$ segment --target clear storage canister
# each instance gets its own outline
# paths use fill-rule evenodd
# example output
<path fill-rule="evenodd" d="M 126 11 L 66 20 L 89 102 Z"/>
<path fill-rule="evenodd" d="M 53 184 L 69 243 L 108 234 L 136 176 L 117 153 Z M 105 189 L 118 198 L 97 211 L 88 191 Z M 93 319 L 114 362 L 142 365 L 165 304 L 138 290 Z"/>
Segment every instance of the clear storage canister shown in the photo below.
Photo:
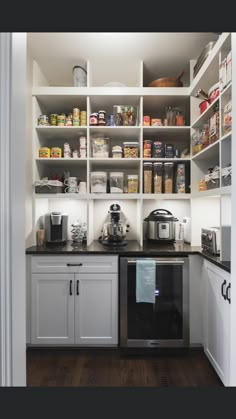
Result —
<path fill-rule="evenodd" d="M 152 193 L 152 163 L 150 162 L 146 162 L 143 164 L 144 168 L 144 193 Z"/>
<path fill-rule="evenodd" d="M 106 193 L 107 187 L 107 174 L 106 172 L 102 172 L 94 171 L 95 172 L 91 172 L 91 193 Z"/>
<path fill-rule="evenodd" d="M 138 193 L 138 175 L 128 175 L 127 178 L 127 192 L 130 193 Z"/>
<path fill-rule="evenodd" d="M 122 172 L 110 172 L 110 193 L 123 193 L 124 185 L 124 173 Z"/>
<path fill-rule="evenodd" d="M 173 168 L 174 164 L 171 162 L 167 162 L 165 163 L 164 164 L 164 193 L 173 193 Z"/>
<path fill-rule="evenodd" d="M 162 173 L 163 163 L 161 162 L 155 162 L 153 165 L 153 177 L 154 193 L 162 193 Z"/>

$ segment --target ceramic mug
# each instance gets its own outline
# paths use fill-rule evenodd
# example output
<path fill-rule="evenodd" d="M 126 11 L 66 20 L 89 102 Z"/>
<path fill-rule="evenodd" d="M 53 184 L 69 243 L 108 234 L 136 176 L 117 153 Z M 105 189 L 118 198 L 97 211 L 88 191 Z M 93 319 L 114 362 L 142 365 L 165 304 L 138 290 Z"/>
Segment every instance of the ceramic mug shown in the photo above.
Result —
<path fill-rule="evenodd" d="M 78 192 L 77 177 L 69 177 L 64 180 L 64 185 L 66 186 L 65 191 L 67 193 L 76 193 Z"/>
<path fill-rule="evenodd" d="M 78 192 L 82 194 L 86 194 L 87 190 L 86 192 L 86 182 L 80 182 L 79 186 L 78 187 Z"/>

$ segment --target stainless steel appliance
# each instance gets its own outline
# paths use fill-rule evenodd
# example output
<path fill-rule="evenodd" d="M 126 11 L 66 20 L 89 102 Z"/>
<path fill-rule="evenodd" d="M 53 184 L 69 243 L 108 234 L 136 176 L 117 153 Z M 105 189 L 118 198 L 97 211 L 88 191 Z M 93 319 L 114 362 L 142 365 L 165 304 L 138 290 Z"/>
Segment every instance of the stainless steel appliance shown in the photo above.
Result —
<path fill-rule="evenodd" d="M 189 268 L 188 257 L 174 258 L 154 258 L 156 263 L 155 284 L 155 303 L 144 303 L 136 302 L 136 261 L 143 258 L 134 258 L 120 257 L 120 264 L 120 346 L 124 348 L 157 348 L 178 347 L 187 348 L 189 344 Z"/>
<path fill-rule="evenodd" d="M 179 220 L 173 216 L 171 212 L 165 209 L 156 209 L 149 214 L 149 216 L 144 219 L 144 237 L 148 240 L 153 240 L 157 242 L 166 242 L 170 243 L 175 241 L 175 222 Z"/>
<path fill-rule="evenodd" d="M 121 209 L 120 205 L 116 204 L 112 204 L 108 212 L 110 215 L 110 221 L 104 224 L 103 228 L 102 229 L 102 236 L 100 236 L 98 240 L 103 244 L 105 245 L 112 246 L 123 246 L 127 244 L 127 240 L 125 240 L 126 234 L 124 234 L 128 232 L 129 225 L 124 223 L 121 218 Z"/>
<path fill-rule="evenodd" d="M 211 227 L 209 228 L 202 228 L 201 231 L 201 240 L 202 250 L 206 252 L 211 254 L 216 255 L 220 254 L 220 244 L 221 238 L 220 231 L 220 227 Z"/>
<path fill-rule="evenodd" d="M 67 214 L 64 214 L 60 212 L 50 212 L 52 213 L 45 214 L 45 239 L 47 243 L 52 244 L 65 244 L 67 238 L 68 216 Z"/>

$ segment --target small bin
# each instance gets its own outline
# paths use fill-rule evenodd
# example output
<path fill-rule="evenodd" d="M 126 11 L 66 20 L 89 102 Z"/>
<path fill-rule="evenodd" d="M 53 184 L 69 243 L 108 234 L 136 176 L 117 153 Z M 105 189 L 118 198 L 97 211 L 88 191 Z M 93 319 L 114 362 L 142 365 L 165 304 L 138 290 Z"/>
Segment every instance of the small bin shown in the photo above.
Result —
<path fill-rule="evenodd" d="M 222 182 L 222 186 L 229 186 L 231 185 L 232 177 L 232 167 L 231 165 L 221 169 L 221 176 Z"/>
<path fill-rule="evenodd" d="M 205 174 L 205 179 L 207 190 L 216 189 L 214 188 L 219 188 L 219 168 L 216 169 L 211 172 L 206 175 Z"/>
<path fill-rule="evenodd" d="M 110 193 L 123 193 L 124 185 L 124 173 L 122 172 L 110 172 Z"/>
<path fill-rule="evenodd" d="M 43 180 L 39 181 L 36 181 L 34 185 L 35 187 L 35 193 L 40 194 L 48 194 L 63 193 L 64 191 L 64 184 L 61 182 L 57 180 Z"/>
<path fill-rule="evenodd" d="M 106 172 L 102 172 L 94 171 L 95 172 L 91 172 L 91 193 L 106 193 L 107 189 L 107 174 Z"/>

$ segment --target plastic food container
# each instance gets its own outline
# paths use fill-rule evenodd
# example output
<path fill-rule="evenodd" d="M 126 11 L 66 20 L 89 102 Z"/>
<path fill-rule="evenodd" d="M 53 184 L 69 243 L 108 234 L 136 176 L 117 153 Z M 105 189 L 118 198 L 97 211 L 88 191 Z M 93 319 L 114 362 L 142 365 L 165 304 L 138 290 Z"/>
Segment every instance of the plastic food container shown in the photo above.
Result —
<path fill-rule="evenodd" d="M 146 162 L 143 164 L 144 170 L 144 193 L 148 193 L 148 194 L 152 193 L 152 163 L 150 162 Z"/>
<path fill-rule="evenodd" d="M 113 193 L 123 193 L 124 187 L 124 173 L 122 172 L 110 172 L 110 192 Z"/>
<path fill-rule="evenodd" d="M 98 158 L 102 158 L 105 157 L 105 158 L 109 157 L 109 138 L 106 138 L 102 136 L 98 137 L 92 138 L 92 157 Z"/>
<path fill-rule="evenodd" d="M 164 163 L 164 192 L 167 193 L 173 193 L 173 166 L 174 166 L 172 162 L 168 162 Z"/>
<path fill-rule="evenodd" d="M 122 158 L 122 147 L 117 146 L 116 146 L 114 148 L 113 146 L 112 153 L 112 158 Z M 119 147 L 119 149 L 117 148 Z"/>
<path fill-rule="evenodd" d="M 153 165 L 153 177 L 154 193 L 162 193 L 162 177 L 163 163 L 161 162 L 155 162 Z"/>
<path fill-rule="evenodd" d="M 124 149 L 124 158 L 138 158 L 139 154 L 139 143 L 137 142 L 125 142 L 123 143 Z"/>
<path fill-rule="evenodd" d="M 138 175 L 128 175 L 127 178 L 127 189 L 128 193 L 138 193 Z"/>
<path fill-rule="evenodd" d="M 91 193 L 106 193 L 107 187 L 107 174 L 106 172 L 102 172 L 94 171 L 95 172 L 91 172 Z"/>

